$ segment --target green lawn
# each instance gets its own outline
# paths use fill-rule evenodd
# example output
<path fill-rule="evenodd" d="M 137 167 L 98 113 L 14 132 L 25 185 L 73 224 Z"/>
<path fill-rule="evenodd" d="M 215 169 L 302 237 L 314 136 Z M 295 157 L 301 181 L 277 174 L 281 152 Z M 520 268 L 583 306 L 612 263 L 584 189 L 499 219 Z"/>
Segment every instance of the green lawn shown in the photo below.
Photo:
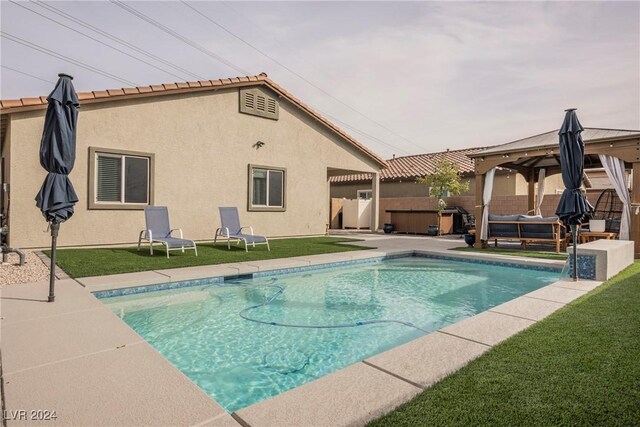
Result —
<path fill-rule="evenodd" d="M 57 265 L 61 268 L 70 276 L 75 278 L 82 277 L 174 268 L 270 259 L 368 249 L 364 247 L 338 243 L 358 241 L 354 239 L 331 237 L 313 237 L 305 238 L 275 239 L 270 241 L 271 251 L 267 251 L 266 245 L 259 245 L 254 248 L 250 248 L 248 253 L 244 251 L 243 243 L 239 246 L 231 244 L 231 250 L 226 249 L 228 245 L 219 243 L 214 247 L 211 242 L 198 244 L 198 256 L 196 257 L 193 250 L 188 250 L 184 253 L 172 250 L 167 260 L 165 250 L 159 245 L 154 246 L 154 255 L 150 256 L 148 246 L 137 251 L 137 247 L 85 249 L 60 249 L 57 253 Z M 50 255 L 50 251 L 46 251 L 46 255 Z"/>
<path fill-rule="evenodd" d="M 386 416 L 370 423 L 371 427 L 388 426 L 549 426 L 565 425 L 588 426 L 623 426 L 640 425 L 640 261 L 593 292 L 563 308 L 551 316 L 494 348 L 456 373 L 443 380 Z"/>
<path fill-rule="evenodd" d="M 464 247 L 460 247 L 452 248 L 451 250 L 494 254 L 501 255 L 508 255 L 525 257 L 558 260 L 567 260 L 567 253 L 559 253 L 547 251 L 537 251 L 513 249 L 493 248 L 492 247 L 484 249 L 474 248 L 466 246 Z"/>

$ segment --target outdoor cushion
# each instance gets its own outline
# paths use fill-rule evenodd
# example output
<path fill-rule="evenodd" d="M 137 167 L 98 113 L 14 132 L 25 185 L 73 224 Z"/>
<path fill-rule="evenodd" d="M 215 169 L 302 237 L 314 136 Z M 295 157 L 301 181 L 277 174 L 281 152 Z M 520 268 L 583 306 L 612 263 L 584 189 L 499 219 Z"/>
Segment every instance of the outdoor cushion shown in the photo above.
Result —
<path fill-rule="evenodd" d="M 554 239 L 554 227 L 557 231 L 557 226 L 550 224 L 536 224 L 539 223 L 549 223 L 551 222 L 556 223 L 559 221 L 557 217 L 549 217 L 527 218 L 521 216 L 520 222 L 522 222 L 521 226 L 521 238 Z M 564 229 L 561 228 L 561 237 L 564 237 Z"/>
<path fill-rule="evenodd" d="M 498 237 L 512 237 L 516 238 L 519 236 L 518 231 L 518 226 L 515 222 L 519 219 L 520 215 L 497 215 L 489 214 L 488 219 L 490 221 L 513 221 L 514 224 L 489 224 L 489 238 Z"/>

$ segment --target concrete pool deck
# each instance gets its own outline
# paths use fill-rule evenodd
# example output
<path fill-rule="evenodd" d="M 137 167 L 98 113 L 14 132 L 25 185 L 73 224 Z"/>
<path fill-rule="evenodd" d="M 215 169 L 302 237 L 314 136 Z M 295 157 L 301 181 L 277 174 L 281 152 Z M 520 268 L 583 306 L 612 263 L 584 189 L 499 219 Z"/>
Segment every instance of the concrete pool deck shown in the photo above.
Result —
<path fill-rule="evenodd" d="M 551 266 L 560 264 L 554 261 L 447 251 L 451 247 L 462 246 L 462 241 L 408 236 L 359 235 L 360 245 L 379 248 L 373 250 L 186 268 L 57 281 L 55 304 L 46 303 L 48 283 L 40 282 L 0 288 L 1 353 L 4 408 L 7 425 L 205 425 L 209 426 L 326 425 L 360 425 L 389 411 L 440 379 L 476 358 L 496 344 L 520 331 L 598 286 L 600 281 L 560 281 L 495 307 L 489 310 L 249 407 L 230 415 L 91 294 L 95 291 L 217 276 L 224 276 L 368 258 L 394 253 L 422 251 L 456 257 Z M 40 421 L 33 419 L 31 410 L 55 411 L 56 420 Z"/>

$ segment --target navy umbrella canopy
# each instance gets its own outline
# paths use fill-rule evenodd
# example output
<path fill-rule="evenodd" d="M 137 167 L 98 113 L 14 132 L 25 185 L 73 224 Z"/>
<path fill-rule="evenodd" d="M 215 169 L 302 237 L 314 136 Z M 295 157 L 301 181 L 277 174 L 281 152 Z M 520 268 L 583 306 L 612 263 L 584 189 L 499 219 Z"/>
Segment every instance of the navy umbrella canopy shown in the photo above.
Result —
<path fill-rule="evenodd" d="M 593 209 L 581 189 L 584 175 L 584 143 L 581 136 L 582 128 L 574 108 L 566 111 L 564 120 L 559 132 L 560 160 L 562 177 L 565 187 L 555 214 L 567 225 L 577 225 L 587 221 Z"/>
<path fill-rule="evenodd" d="M 76 128 L 79 102 L 71 81 L 71 76 L 60 74 L 59 79 L 54 89 L 48 98 L 48 105 L 40 148 L 40 164 L 48 173 L 36 198 L 36 205 L 42 212 L 47 222 L 58 223 L 66 221 L 73 215 L 74 205 L 78 202 L 78 198 L 68 176 L 74 166 L 76 154 Z"/>
<path fill-rule="evenodd" d="M 68 176 L 74 166 L 76 154 L 76 129 L 78 114 L 77 109 L 79 102 L 71 81 L 74 77 L 64 74 L 59 74 L 59 79 L 54 89 L 49 96 L 40 148 L 40 164 L 48 173 L 35 199 L 36 205 L 50 224 L 52 241 L 51 252 L 50 284 L 48 301 L 53 302 L 55 298 L 54 293 L 56 257 L 56 246 L 60 223 L 64 222 L 72 216 L 74 211 L 74 206 L 79 200 Z"/>
<path fill-rule="evenodd" d="M 587 221 L 590 217 L 593 209 L 581 189 L 584 175 L 584 143 L 581 136 L 583 129 L 577 117 L 575 109 L 568 109 L 559 132 L 560 162 L 563 182 L 565 187 L 555 214 L 567 225 L 571 227 L 571 231 L 573 243 L 573 255 L 572 259 L 573 271 L 573 279 L 578 281 L 577 262 L 577 239 L 580 229 L 580 224 Z"/>

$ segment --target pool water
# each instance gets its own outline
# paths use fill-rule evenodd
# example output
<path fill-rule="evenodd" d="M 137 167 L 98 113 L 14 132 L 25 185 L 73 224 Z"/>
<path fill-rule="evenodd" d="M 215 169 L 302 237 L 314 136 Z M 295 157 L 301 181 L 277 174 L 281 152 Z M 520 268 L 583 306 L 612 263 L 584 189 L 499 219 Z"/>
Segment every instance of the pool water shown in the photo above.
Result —
<path fill-rule="evenodd" d="M 357 265 L 221 283 L 107 298 L 101 300 L 174 365 L 230 412 L 234 411 L 298 386 L 376 354 L 473 315 L 558 280 L 560 273 L 521 268 L 416 257 L 407 257 Z M 363 323 L 377 320 L 387 320 L 404 322 Z"/>

